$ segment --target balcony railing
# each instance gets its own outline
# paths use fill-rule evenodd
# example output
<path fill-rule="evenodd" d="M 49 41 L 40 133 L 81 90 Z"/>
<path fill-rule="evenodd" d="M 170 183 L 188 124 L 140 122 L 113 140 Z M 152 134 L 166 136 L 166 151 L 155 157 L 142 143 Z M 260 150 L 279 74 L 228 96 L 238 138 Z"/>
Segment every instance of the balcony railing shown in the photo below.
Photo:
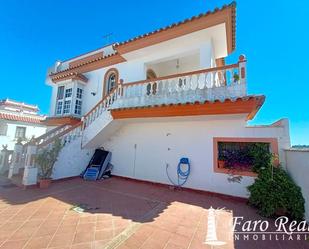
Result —
<path fill-rule="evenodd" d="M 120 84 L 107 96 L 103 99 L 83 117 L 85 128 L 90 124 L 104 111 L 109 109 L 155 105 L 185 103 L 189 102 L 204 101 L 223 100 L 227 98 L 235 98 L 247 95 L 246 86 L 246 61 L 244 56 L 239 56 L 239 62 L 231 65 L 207 69 L 167 76 L 154 79 L 122 84 Z"/>

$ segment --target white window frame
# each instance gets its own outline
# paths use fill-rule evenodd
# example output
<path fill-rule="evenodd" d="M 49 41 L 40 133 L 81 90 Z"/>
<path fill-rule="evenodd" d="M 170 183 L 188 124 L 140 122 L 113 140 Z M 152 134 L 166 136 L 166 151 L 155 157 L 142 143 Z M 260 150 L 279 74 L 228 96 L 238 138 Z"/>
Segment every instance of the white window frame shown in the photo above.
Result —
<path fill-rule="evenodd" d="M 55 112 L 55 116 L 63 116 L 72 115 L 72 107 L 74 102 L 74 96 L 73 98 L 75 85 L 73 82 L 73 84 L 61 85 L 58 86 L 56 100 Z M 61 99 L 58 99 L 58 94 L 59 90 L 62 86 L 63 88 L 63 94 Z M 67 109 L 64 107 L 68 105 L 68 101 L 70 101 L 69 108 Z M 59 105 L 61 106 L 59 109 Z"/>
<path fill-rule="evenodd" d="M 0 136 L 7 136 L 8 125 L 5 123 L 0 123 Z"/>
<path fill-rule="evenodd" d="M 63 111 L 63 115 L 71 114 L 71 110 L 72 100 L 70 99 L 66 99 L 64 100 Z"/>
<path fill-rule="evenodd" d="M 63 112 L 64 102 L 65 86 L 63 85 L 59 85 L 57 89 L 56 102 L 55 111 L 55 115 L 60 116 L 61 116 Z M 63 97 L 59 98 L 59 89 L 61 88 L 63 89 L 62 96 Z M 59 106 L 61 106 L 60 111 L 61 112 L 58 112 Z"/>
<path fill-rule="evenodd" d="M 25 139 L 26 137 L 26 129 L 27 131 L 26 127 L 22 126 L 16 126 L 15 133 L 15 138 L 18 139 L 18 138 Z M 23 134 L 24 132 L 23 136 L 17 136 L 18 133 L 18 129 L 23 130 Z"/>
<path fill-rule="evenodd" d="M 82 111 L 82 100 L 84 91 L 83 88 L 78 85 L 77 86 L 76 91 L 76 95 L 74 107 L 74 114 L 77 115 L 81 115 Z"/>

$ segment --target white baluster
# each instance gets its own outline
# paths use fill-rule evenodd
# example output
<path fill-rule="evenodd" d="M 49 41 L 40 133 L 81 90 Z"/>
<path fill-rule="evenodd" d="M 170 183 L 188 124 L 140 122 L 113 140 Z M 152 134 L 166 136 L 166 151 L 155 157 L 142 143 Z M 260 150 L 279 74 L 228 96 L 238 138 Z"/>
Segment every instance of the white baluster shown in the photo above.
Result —
<path fill-rule="evenodd" d="M 196 75 L 192 75 L 191 78 L 191 88 L 192 90 L 196 90 L 198 85 L 197 78 L 197 76 Z"/>
<path fill-rule="evenodd" d="M 161 80 L 159 81 L 157 81 L 157 94 L 158 96 L 162 96 L 163 92 L 162 93 L 163 89 L 163 84 Z"/>
<path fill-rule="evenodd" d="M 198 77 L 198 88 L 200 89 L 204 89 L 206 87 L 205 84 L 205 74 L 201 73 L 203 74 L 199 74 Z"/>

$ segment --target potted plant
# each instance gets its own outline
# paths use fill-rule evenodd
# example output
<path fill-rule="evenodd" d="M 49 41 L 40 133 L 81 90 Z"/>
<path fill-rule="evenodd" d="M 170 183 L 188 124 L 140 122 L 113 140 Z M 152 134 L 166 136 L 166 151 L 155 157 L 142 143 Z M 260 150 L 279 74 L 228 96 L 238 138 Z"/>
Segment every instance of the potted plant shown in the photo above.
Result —
<path fill-rule="evenodd" d="M 39 182 L 40 188 L 48 188 L 51 182 L 51 177 L 53 170 L 54 165 L 57 160 L 59 153 L 62 148 L 61 142 L 60 139 L 56 139 L 52 145 L 51 149 L 45 148 L 36 156 L 36 162 L 38 166 L 40 179 Z"/>
<path fill-rule="evenodd" d="M 236 72 L 233 76 L 234 83 L 237 83 L 240 79 L 239 75 L 238 75 Z"/>
<path fill-rule="evenodd" d="M 218 168 L 223 169 L 221 168 L 225 168 L 225 159 L 224 152 L 223 152 L 219 154 L 218 159 Z"/>

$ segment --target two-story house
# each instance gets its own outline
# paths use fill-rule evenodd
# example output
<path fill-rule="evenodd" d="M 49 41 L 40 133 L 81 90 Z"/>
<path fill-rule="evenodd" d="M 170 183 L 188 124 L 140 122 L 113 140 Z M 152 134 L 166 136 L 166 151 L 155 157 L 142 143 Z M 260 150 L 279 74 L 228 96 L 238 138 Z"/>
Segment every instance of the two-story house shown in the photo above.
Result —
<path fill-rule="evenodd" d="M 226 65 L 225 58 L 235 51 L 236 39 L 236 5 L 233 3 L 216 10 L 207 12 L 119 43 L 115 43 L 61 62 L 57 61 L 53 67 L 49 69 L 46 81 L 52 88 L 50 115 L 45 124 L 58 128 L 51 129 L 48 136 L 38 142 L 37 146 L 42 147 L 51 143 L 55 137 L 61 137 L 66 143 L 56 164 L 53 177 L 57 179 L 80 174 L 85 168 L 94 149 L 101 147 L 112 152 L 113 175 L 171 185 L 171 180 L 177 182 L 177 166 L 181 157 L 190 158 L 191 172 L 184 187 L 243 197 L 247 195 L 246 187 L 253 182 L 255 175 L 250 168 L 239 170 L 235 174 L 243 176 L 241 183 L 237 184 L 227 181 L 229 170 L 220 164 L 220 154 L 226 146 L 237 149 L 249 143 L 261 143 L 268 144 L 270 150 L 278 154 L 284 165 L 283 149 L 290 145 L 288 123 L 284 119 L 270 125 L 260 126 L 248 126 L 247 121 L 253 119 L 265 100 L 265 96 L 247 93 L 247 81 L 246 58 L 242 54 L 234 64 Z"/>
<path fill-rule="evenodd" d="M 45 116 L 38 114 L 39 110 L 38 106 L 32 105 L 17 101 L 8 99 L 0 100 L 0 174 L 6 173 L 9 169 L 9 165 L 14 148 L 17 141 L 24 143 L 28 141 L 33 137 L 38 137 L 46 132 L 46 126 L 42 122 L 45 118 Z"/>

